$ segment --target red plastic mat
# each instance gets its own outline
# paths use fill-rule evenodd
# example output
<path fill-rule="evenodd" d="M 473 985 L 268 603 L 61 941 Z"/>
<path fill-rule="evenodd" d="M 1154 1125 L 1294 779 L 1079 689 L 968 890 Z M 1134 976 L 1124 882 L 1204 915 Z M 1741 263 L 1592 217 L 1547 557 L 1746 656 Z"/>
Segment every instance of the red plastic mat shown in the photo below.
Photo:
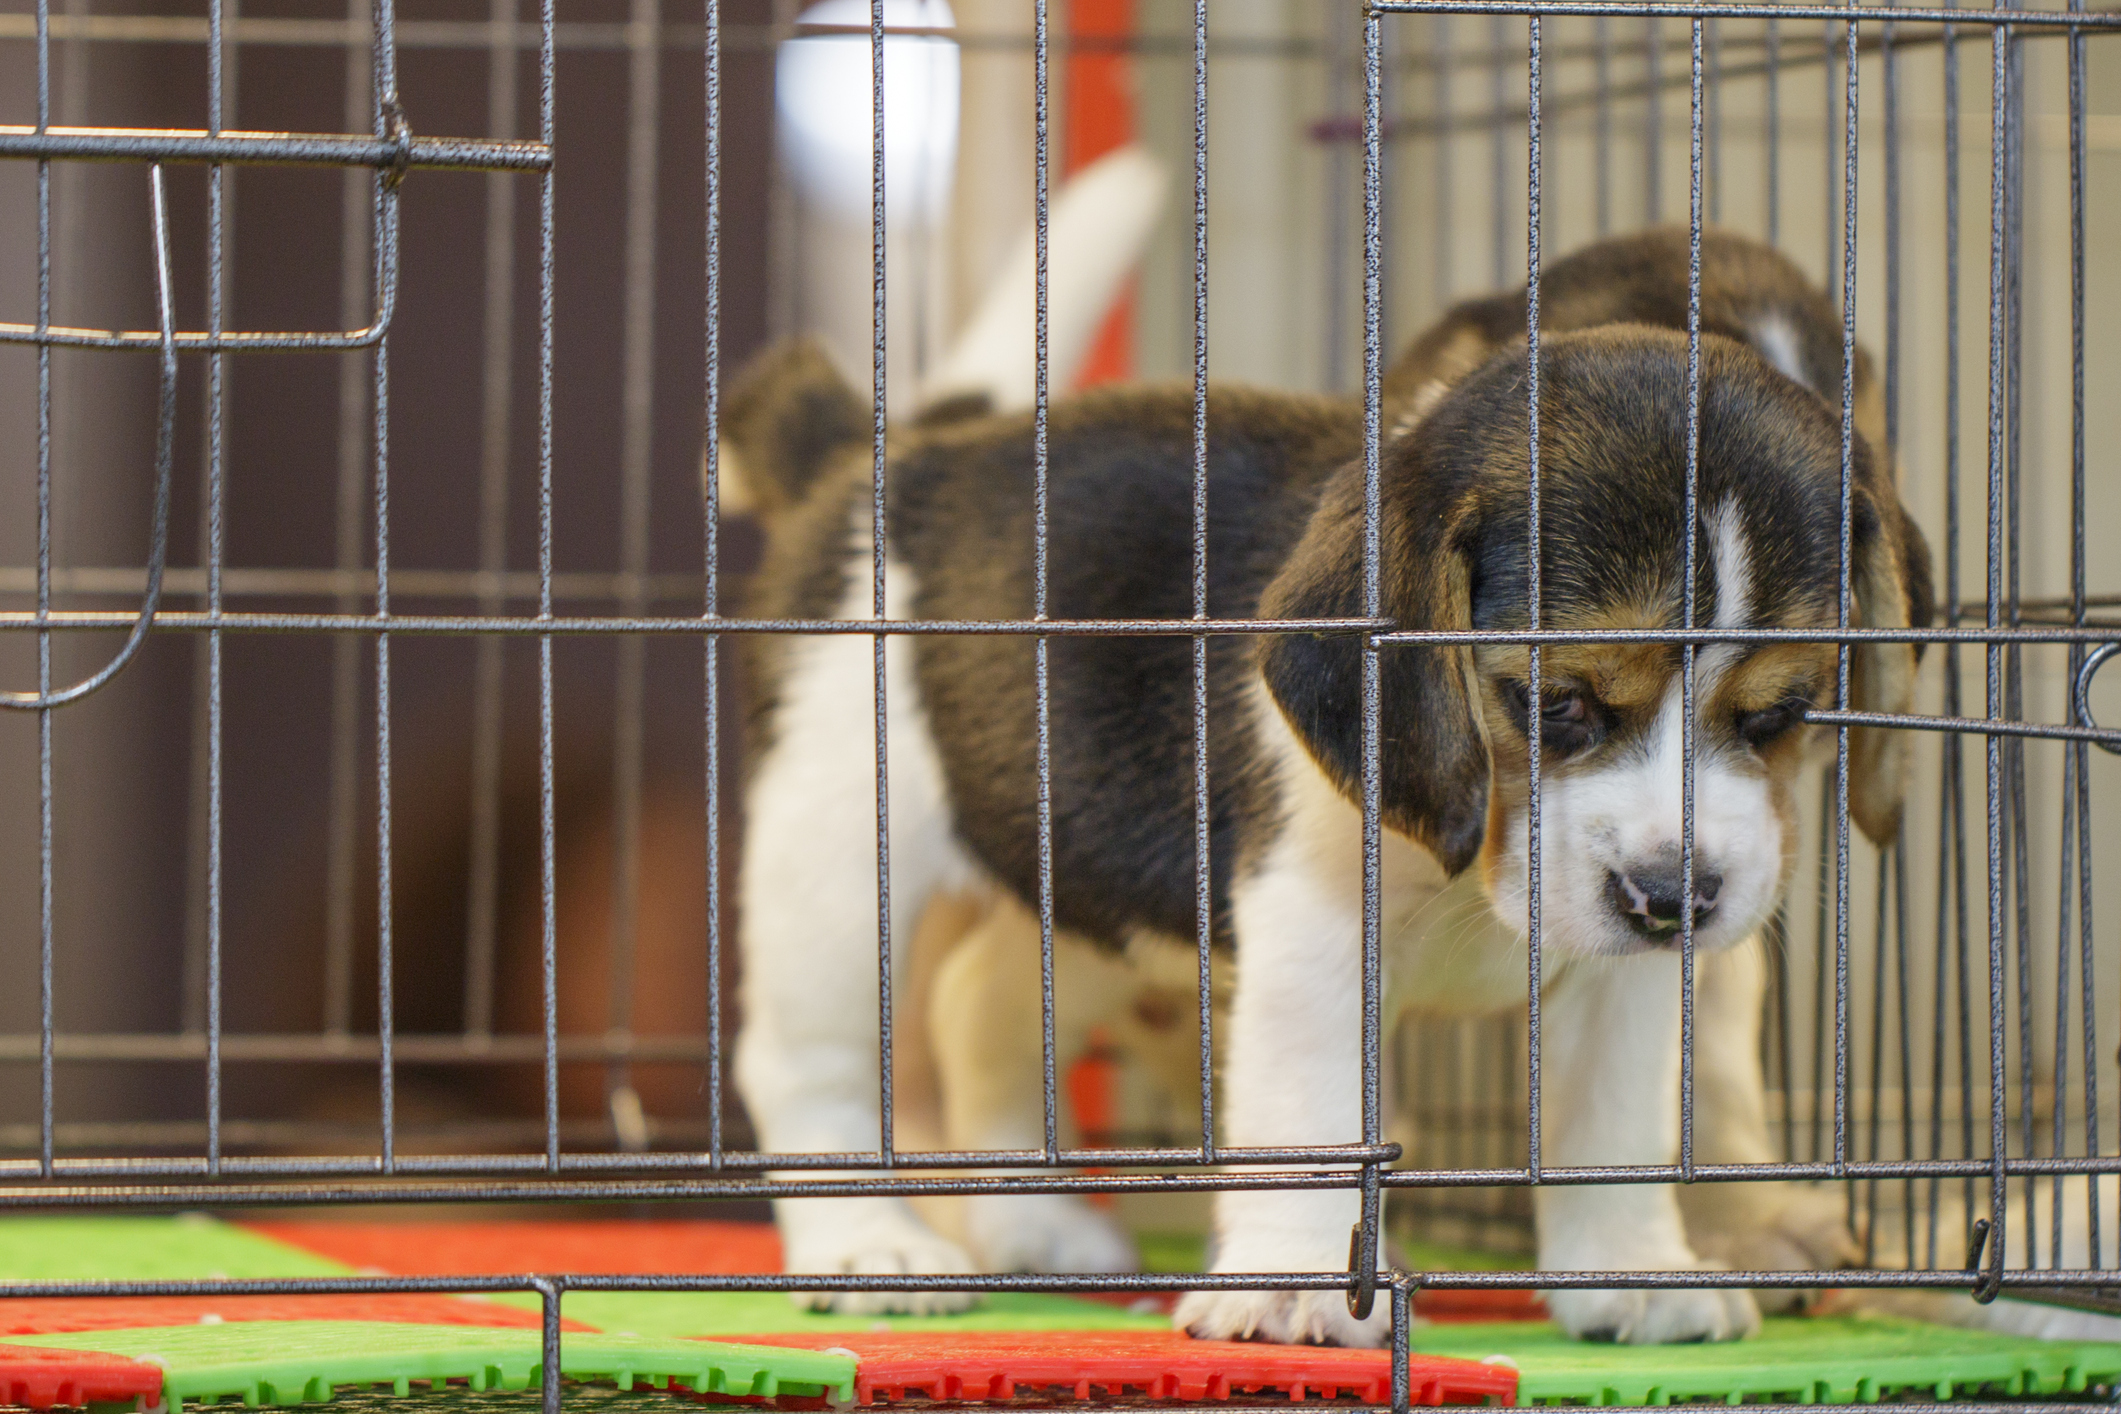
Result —
<path fill-rule="evenodd" d="M 858 1356 L 857 1399 L 861 1404 L 896 1403 L 915 1393 L 936 1400 L 1007 1400 L 1025 1392 L 1064 1391 L 1079 1399 L 1136 1395 L 1162 1400 L 1215 1401 L 1261 1392 L 1280 1392 L 1292 1401 L 1339 1395 L 1375 1404 L 1390 1399 L 1390 1357 L 1387 1351 L 1195 1340 L 1178 1333 L 1069 1331 L 1019 1334 L 1006 1332 L 777 1334 L 744 1337 L 748 1342 L 843 1350 Z M 1416 1404 L 1513 1403 L 1518 1373 L 1507 1366 L 1418 1354 L 1410 1359 L 1411 1396 Z"/>
<path fill-rule="evenodd" d="M 37 1297 L 0 1300 L 0 1337 L 205 1324 L 223 1322 L 353 1320 L 401 1324 L 523 1328 L 539 1328 L 542 1314 L 488 1301 L 435 1294 L 380 1294 L 372 1295 L 228 1295 L 136 1298 L 124 1297 Z M 564 1320 L 563 1328 L 587 1333 L 595 1328 Z"/>
<path fill-rule="evenodd" d="M 151 1404 L 158 1401 L 162 1385 L 162 1370 L 152 1365 L 111 1354 L 0 1344 L 0 1404 L 46 1409 L 59 1405 L 83 1405 L 93 1402 L 131 1402 L 137 1398 Z"/>
<path fill-rule="evenodd" d="M 250 1230 L 354 1267 L 400 1275 L 496 1275 L 544 1273 L 653 1274 L 728 1274 L 779 1273 L 782 1263 L 779 1238 L 772 1224 L 704 1221 L 609 1221 L 361 1222 L 281 1222 L 245 1224 Z"/>
<path fill-rule="evenodd" d="M 1548 1316 L 1541 1291 L 1528 1288 L 1483 1288 L 1478 1289 L 1429 1290 L 1419 1288 L 1414 1295 L 1414 1311 L 1417 1318 L 1440 1323 L 1484 1323 L 1508 1321 L 1545 1321 Z"/>

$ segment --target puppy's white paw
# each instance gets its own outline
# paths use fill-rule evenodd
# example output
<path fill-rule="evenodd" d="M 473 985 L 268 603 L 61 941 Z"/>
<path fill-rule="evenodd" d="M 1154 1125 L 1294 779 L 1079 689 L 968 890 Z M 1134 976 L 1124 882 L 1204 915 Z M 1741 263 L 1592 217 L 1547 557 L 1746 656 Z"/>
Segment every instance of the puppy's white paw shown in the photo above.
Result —
<path fill-rule="evenodd" d="M 1862 1247 L 1847 1225 L 1847 1201 L 1842 1191 L 1795 1184 L 1773 1184 L 1756 1193 L 1733 1192 L 1732 1200 L 1704 1213 L 1698 1222 L 1690 1211 L 1689 1240 L 1697 1252 L 1730 1269 L 1770 1271 L 1830 1270 L 1858 1264 L 1862 1259 Z M 1762 1289 L 1754 1294 L 1763 1311 L 1778 1312 L 1806 1305 L 1817 1293 L 1809 1289 Z"/>
<path fill-rule="evenodd" d="M 908 1213 L 875 1216 L 828 1234 L 813 1234 L 789 1251 L 785 1264 L 787 1271 L 865 1276 L 967 1274 L 977 1269 L 962 1248 L 938 1235 Z M 790 1299 L 804 1309 L 861 1315 L 874 1314 L 940 1315 L 968 1310 L 979 1302 L 977 1294 L 969 1292 L 793 1292 Z"/>
<path fill-rule="evenodd" d="M 1385 1345 L 1390 1336 L 1390 1296 L 1381 1290 L 1369 1318 L 1358 1322 L 1349 1312 L 1346 1294 L 1338 1290 L 1257 1292 L 1245 1291 L 1190 1292 L 1177 1305 L 1173 1324 L 1196 1338 L 1365 1347 Z"/>
<path fill-rule="evenodd" d="M 1580 1339 L 1607 1340 L 1635 1345 L 1735 1340 L 1758 1331 L 1761 1316 L 1750 1292 L 1740 1289 L 1554 1290 L 1545 1298 L 1551 1316 L 1571 1335 Z"/>
<path fill-rule="evenodd" d="M 967 1201 L 966 1235 L 985 1270 L 995 1272 L 1107 1273 L 1136 1271 L 1139 1262 L 1131 1239 L 1110 1217 L 1071 1195 L 981 1195 Z"/>

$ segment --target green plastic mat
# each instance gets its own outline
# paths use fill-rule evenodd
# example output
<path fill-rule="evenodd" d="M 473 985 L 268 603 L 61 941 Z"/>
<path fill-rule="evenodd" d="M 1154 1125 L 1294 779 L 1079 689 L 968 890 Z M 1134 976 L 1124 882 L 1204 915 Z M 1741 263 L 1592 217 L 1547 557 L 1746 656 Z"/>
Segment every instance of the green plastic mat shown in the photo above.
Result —
<path fill-rule="evenodd" d="M 1136 1246 L 1143 1271 L 1161 1273 L 1197 1273 L 1205 1270 L 1207 1241 L 1205 1235 L 1197 1233 L 1160 1231 L 1134 1234 Z"/>
<path fill-rule="evenodd" d="M 347 1275 L 351 1267 L 201 1213 L 176 1217 L 0 1218 L 0 1276 L 13 1280 L 165 1280 Z M 808 1331 L 1158 1329 L 1169 1326 L 1165 1315 L 1067 1296 L 1008 1293 L 989 1294 L 971 1311 L 946 1316 L 844 1315 L 803 1311 L 781 1293 L 569 1292 L 563 1300 L 564 1315 L 600 1330 L 660 1339 Z M 521 1309 L 540 1310 L 540 1297 L 530 1292 L 492 1293 L 487 1299 Z"/>
<path fill-rule="evenodd" d="M 1423 1240 L 1393 1238 L 1390 1249 L 1408 1269 L 1424 1271 L 1476 1271 L 1531 1270 L 1534 1264 L 1529 1254 L 1508 1253 L 1436 1243 Z"/>
<path fill-rule="evenodd" d="M 2023 1396 L 2072 1393 L 2121 1380 L 2121 1344 L 2055 1342 L 1944 1327 L 1880 1316 L 1768 1318 L 1756 1338 L 1715 1344 L 1637 1346 L 1576 1342 L 1546 1323 L 1435 1325 L 1416 1329 L 1413 1344 L 1418 1353 L 1477 1359 L 1504 1356 L 1518 1368 L 1520 1404 L 1660 1405 L 1686 1401 L 1842 1403 L 1870 1402 L 1905 1391 L 1951 1398 L 1954 1393 Z"/>
<path fill-rule="evenodd" d="M 740 1336 L 747 1334 L 856 1331 L 1023 1331 L 1169 1329 L 1170 1317 L 1155 1310 L 1137 1311 L 1115 1304 L 1063 1296 L 1021 1293 L 990 1293 L 970 1311 L 938 1316 L 821 1313 L 802 1310 L 784 1293 L 569 1291 L 563 1295 L 562 1315 L 599 1329 L 647 1337 Z M 534 1293 L 494 1293 L 493 1301 L 526 1309 L 537 1309 L 540 1300 Z"/>
<path fill-rule="evenodd" d="M 1407 1269 L 1426 1271 L 1528 1270 L 1533 1265 L 1529 1254 L 1503 1252 L 1438 1243 L 1391 1233 L 1389 1250 Z M 1199 1232 L 1153 1231 L 1134 1234 L 1143 1271 L 1158 1273 L 1194 1273 L 1206 1270 L 1207 1237 Z"/>
<path fill-rule="evenodd" d="M 183 1280 L 347 1275 L 350 1269 L 329 1259 L 199 1213 L 173 1217 L 0 1217 L 0 1274 L 11 1280 Z"/>
<path fill-rule="evenodd" d="M 149 1328 L 10 1337 L 11 1343 L 115 1353 L 163 1367 L 165 1402 L 240 1399 L 247 1405 L 300 1403 L 330 1399 L 335 1387 L 389 1385 L 402 1397 L 413 1383 L 461 1380 L 471 1390 L 532 1388 L 541 1382 L 542 1348 L 538 1331 L 473 1327 L 435 1327 L 354 1321 L 290 1321 Z M 856 1362 L 851 1357 L 810 1350 L 630 1336 L 567 1334 L 561 1340 L 561 1370 L 568 1379 L 612 1383 L 622 1389 L 675 1383 L 696 1393 L 762 1397 L 785 1395 L 852 1399 Z"/>

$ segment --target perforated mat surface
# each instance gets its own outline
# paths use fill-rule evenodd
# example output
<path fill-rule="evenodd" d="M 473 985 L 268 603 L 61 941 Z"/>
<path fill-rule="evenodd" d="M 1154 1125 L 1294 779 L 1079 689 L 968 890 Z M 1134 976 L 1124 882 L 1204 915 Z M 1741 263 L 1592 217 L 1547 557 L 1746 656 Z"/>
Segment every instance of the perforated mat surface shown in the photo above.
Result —
<path fill-rule="evenodd" d="M 162 1387 L 163 1372 L 155 1366 L 106 1353 L 63 1350 L 0 1343 L 0 1403 L 42 1410 L 61 1405 L 153 1403 Z"/>
<path fill-rule="evenodd" d="M 1259 1343 L 1194 1340 L 1168 1329 L 1156 1332 L 991 1332 L 854 1334 L 833 1338 L 860 1358 L 856 1389 L 861 1403 L 900 1402 L 911 1393 L 935 1400 L 1005 1400 L 1022 1396 L 1077 1399 L 1138 1397 L 1191 1401 L 1215 1401 L 1257 1396 L 1288 1399 L 1347 1398 L 1373 1403 L 1390 1400 L 1392 1377 L 1390 1355 L 1384 1351 L 1278 1346 Z M 1418 1404 L 1511 1402 L 1518 1382 L 1514 1371 L 1496 1364 L 1417 1354 L 1409 1362 L 1410 1397 Z M 762 1341 L 812 1343 L 829 1339 L 816 1336 L 763 1336 Z"/>
<path fill-rule="evenodd" d="M 175 1326 L 13 1337 L 11 1343 L 116 1354 L 162 1368 L 165 1401 L 239 1398 L 248 1404 L 289 1404 L 330 1398 L 337 1386 L 389 1385 L 402 1396 L 413 1382 L 463 1381 L 470 1390 L 528 1388 L 538 1383 L 543 1352 L 537 1331 L 348 1321 L 292 1321 Z M 757 1398 L 781 1396 L 852 1398 L 856 1363 L 850 1356 L 814 1350 L 584 1333 L 561 1342 L 561 1369 L 569 1379 L 615 1383 L 621 1389 L 642 1385 Z"/>
<path fill-rule="evenodd" d="M 1239 1346 L 1226 1350 L 1171 1335 L 1162 1311 L 1055 1296 L 996 1294 L 969 1313 L 939 1318 L 805 1313 L 779 1293 L 573 1292 L 566 1296 L 562 1365 L 570 1379 L 687 1390 L 719 1398 L 840 1394 L 884 1403 L 901 1398 L 1144 1397 L 1219 1399 L 1241 1395 L 1383 1398 L 1390 1375 L 1382 1353 Z M 538 1297 L 520 1292 L 488 1295 L 214 1296 L 168 1298 L 19 1298 L 0 1304 L 0 1381 L 14 1402 L 38 1405 L 122 1398 L 151 1371 L 175 1399 L 293 1402 L 379 1385 L 444 1403 L 532 1385 L 539 1371 Z M 1897 1395 L 2039 1397 L 2121 1382 L 2121 1344 L 2038 1341 L 1873 1317 L 1772 1318 L 1755 1340 L 1718 1345 L 1629 1347 L 1572 1342 L 1542 1322 L 1424 1323 L 1414 1337 L 1420 1357 L 1451 1357 L 1414 1374 L 1417 1399 L 1501 1398 L 1513 1374 L 1518 1403 L 1659 1404 L 1691 1400 L 1868 1401 Z M 0 1278 L 36 1280 L 200 1279 L 384 1273 L 429 1276 L 588 1272 L 646 1276 L 771 1270 L 779 1257 L 770 1228 L 728 1223 L 272 1223 L 249 1228 L 189 1215 L 181 1218 L 0 1219 Z"/>
<path fill-rule="evenodd" d="M 1457 1324 L 1418 1328 L 1413 1339 L 1418 1351 L 1475 1359 L 1504 1357 L 1518 1367 L 1520 1403 L 1659 1404 L 1692 1401 L 1868 1402 L 1898 1394 L 2025 1396 L 2077 1392 L 2121 1378 L 2121 1344 L 2051 1342 L 1929 1325 L 1886 1317 L 1770 1317 L 1753 1339 L 1715 1344 L 1632 1346 L 1575 1341 L 1544 1323 Z"/>

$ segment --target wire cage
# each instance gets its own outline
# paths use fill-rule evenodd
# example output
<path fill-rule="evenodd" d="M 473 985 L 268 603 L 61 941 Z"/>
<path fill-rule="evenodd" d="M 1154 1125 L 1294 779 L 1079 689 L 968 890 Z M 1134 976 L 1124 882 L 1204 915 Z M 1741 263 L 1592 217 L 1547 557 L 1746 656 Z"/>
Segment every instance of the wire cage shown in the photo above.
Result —
<path fill-rule="evenodd" d="M 328 20 L 209 0 L 203 17 L 37 4 L 0 17 L 6 247 L 33 277 L 0 279 L 7 515 L 0 518 L 0 781 L 1 1169 L 11 1210 L 421 1202 L 746 1201 L 820 1194 L 1218 1189 L 1244 1159 L 1362 1195 L 1350 1271 L 1219 1277 L 744 1278 L 798 1290 L 1311 1288 L 1387 1303 L 1403 1350 L 1415 1284 L 1919 1286 L 2106 1300 L 2121 1112 L 2111 1016 L 2120 902 L 2093 863 L 2120 733 L 2099 724 L 2099 669 L 2113 652 L 2109 408 L 2121 274 L 2086 237 L 2116 219 L 2113 11 L 1619 0 L 1144 0 L 1126 31 L 1071 30 L 1050 0 L 958 5 L 953 30 L 731 2 L 679 17 L 652 0 L 468 12 L 367 0 Z M 742 634 L 856 634 L 997 633 L 1128 633 L 1209 637 L 1333 629 L 1361 634 L 1366 662 L 1441 641 L 1380 617 L 1377 473 L 1384 360 L 1454 299 L 1514 285 L 1596 236 L 1668 221 L 1748 231 L 1794 255 L 1879 355 L 1905 496 L 1939 554 L 1941 622 L 1884 636 L 1929 646 L 1916 715 L 1812 710 L 1828 737 L 1885 724 L 1918 738 L 1907 823 L 1890 851 L 1853 843 L 1835 771 L 1818 772 L 1795 881 L 1773 928 L 1764 1050 L 1776 1163 L 1695 1163 L 1574 1179 L 1841 1184 L 1866 1248 L 1861 1269 L 1834 1273 L 1371 1273 L 1388 1226 L 1478 1246 L 1522 1244 L 1540 1164 L 1537 1029 L 1526 1016 L 1384 1024 L 1375 847 L 1365 857 L 1364 1131 L 1344 1145 L 1257 1154 L 1216 1146 L 1208 914 L 1200 927 L 1201 1113 L 1075 1136 L 1049 1088 L 1044 1147 L 997 1157 L 891 1149 L 859 1155 L 764 1155 L 724 1093 L 741 726 L 731 704 L 732 644 Z M 797 45 L 863 48 L 875 177 L 884 177 L 889 45 L 900 36 L 956 46 L 968 148 L 1015 142 L 1014 166 L 960 166 L 960 183 L 1007 182 L 1044 259 L 1060 106 L 1086 55 L 1127 62 L 1143 140 L 1189 182 L 1141 267 L 1128 360 L 1138 375 L 1338 391 L 1363 409 L 1368 477 L 1367 611 L 1332 625 L 1207 619 L 1122 622 L 881 622 L 876 619 L 769 623 L 731 611 L 758 541 L 716 503 L 720 385 L 739 354 L 818 319 L 822 274 L 851 278 L 774 154 L 774 66 Z M 875 458 L 951 311 L 947 220 L 896 254 L 908 222 L 877 179 L 855 224 L 856 359 L 877 403 Z M 559 1273 L 487 1283 L 545 1294 L 548 1407 L 558 1398 Z M 1364 697 L 1366 835 L 1377 837 L 1378 697 Z M 1685 650 L 1769 634 L 1688 627 L 1652 637 Z M 353 1277 L 298 1284 L 320 1292 L 420 1285 Z M 927 281 L 904 324 L 889 282 Z M 1535 912 L 1526 999 L 1535 1018 L 1541 965 Z M 1038 420 L 1058 398 L 1040 342 Z M 1847 651 L 1884 630 L 1812 634 Z"/>

